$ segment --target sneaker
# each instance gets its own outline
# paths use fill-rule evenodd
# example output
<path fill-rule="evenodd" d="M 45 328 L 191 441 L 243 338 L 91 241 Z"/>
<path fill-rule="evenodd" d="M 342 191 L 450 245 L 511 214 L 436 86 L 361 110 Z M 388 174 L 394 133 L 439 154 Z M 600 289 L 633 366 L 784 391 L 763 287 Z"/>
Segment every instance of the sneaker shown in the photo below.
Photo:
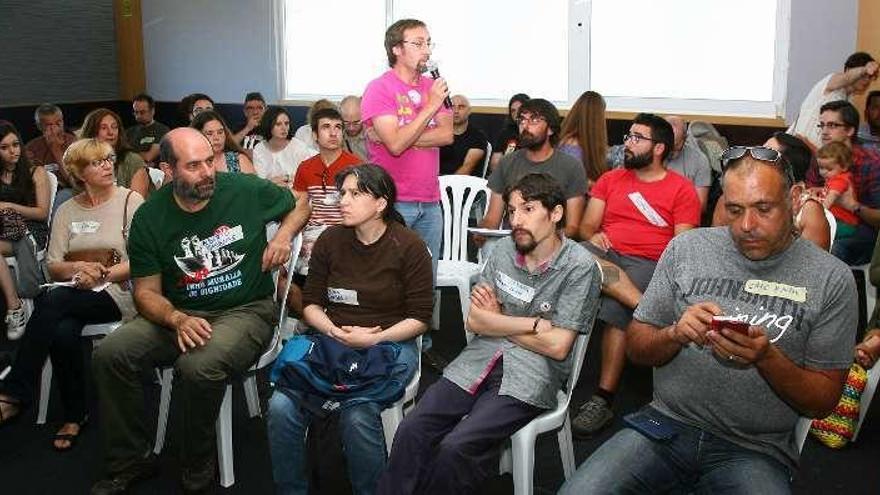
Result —
<path fill-rule="evenodd" d="M 576 437 L 588 437 L 593 435 L 607 425 L 613 417 L 613 413 L 607 401 L 596 395 L 594 395 L 581 406 L 576 416 L 572 421 L 572 431 Z"/>
<path fill-rule="evenodd" d="M 126 469 L 94 484 L 91 489 L 91 495 L 113 495 L 126 493 L 133 484 L 139 481 L 154 477 L 158 474 L 159 465 L 158 458 L 154 453 L 147 457 L 134 463 Z"/>
<path fill-rule="evenodd" d="M 5 320 L 7 328 L 7 336 L 9 340 L 18 340 L 24 333 L 31 311 L 30 309 L 31 305 L 29 300 L 22 299 L 20 307 L 17 309 L 8 311 Z"/>

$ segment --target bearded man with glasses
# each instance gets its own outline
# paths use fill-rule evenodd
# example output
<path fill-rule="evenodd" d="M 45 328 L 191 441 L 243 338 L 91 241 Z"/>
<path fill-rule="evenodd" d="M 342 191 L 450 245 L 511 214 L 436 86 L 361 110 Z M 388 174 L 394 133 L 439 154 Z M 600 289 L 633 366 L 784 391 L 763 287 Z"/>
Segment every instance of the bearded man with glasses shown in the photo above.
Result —
<path fill-rule="evenodd" d="M 584 244 L 598 256 L 622 269 L 639 291 L 643 292 L 651 278 L 662 251 L 673 237 L 700 224 L 701 206 L 694 185 L 685 177 L 667 169 L 666 162 L 674 148 L 674 132 L 669 122 L 659 116 L 644 113 L 636 116 L 624 141 L 625 148 L 624 167 L 604 173 L 592 188 L 590 199 L 580 226 L 580 238 L 589 242 Z M 625 331 L 630 322 L 635 304 L 611 293 L 602 297 L 598 318 L 606 324 L 602 344 L 602 362 L 598 388 L 592 397 L 582 405 L 572 424 L 573 434 L 582 437 L 593 435 L 609 423 L 613 417 L 612 404 L 625 363 Z"/>
<path fill-rule="evenodd" d="M 724 206 L 731 221 L 730 226 L 692 230 L 673 238 L 664 252 L 627 330 L 626 352 L 634 363 L 655 367 L 653 402 L 624 419 L 625 427 L 592 454 L 559 493 L 788 493 L 799 455 L 793 433 L 800 416 L 825 417 L 837 404 L 852 357 L 852 345 L 856 328 L 856 290 L 847 266 L 794 232 L 792 206 L 795 194 L 788 165 L 776 150 L 762 147 L 734 147 L 723 153 Z"/>

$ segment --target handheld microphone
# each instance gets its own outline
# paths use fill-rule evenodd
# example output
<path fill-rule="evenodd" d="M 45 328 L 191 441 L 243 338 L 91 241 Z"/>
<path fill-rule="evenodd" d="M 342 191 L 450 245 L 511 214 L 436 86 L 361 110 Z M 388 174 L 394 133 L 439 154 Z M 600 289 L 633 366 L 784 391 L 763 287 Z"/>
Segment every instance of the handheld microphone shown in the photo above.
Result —
<path fill-rule="evenodd" d="M 440 78 L 440 74 L 439 69 L 437 63 L 432 60 L 428 60 L 426 63 L 426 67 L 432 78 L 436 80 L 436 79 Z M 444 100 L 444 106 L 448 109 L 452 107 L 451 98 L 447 95 Z"/>

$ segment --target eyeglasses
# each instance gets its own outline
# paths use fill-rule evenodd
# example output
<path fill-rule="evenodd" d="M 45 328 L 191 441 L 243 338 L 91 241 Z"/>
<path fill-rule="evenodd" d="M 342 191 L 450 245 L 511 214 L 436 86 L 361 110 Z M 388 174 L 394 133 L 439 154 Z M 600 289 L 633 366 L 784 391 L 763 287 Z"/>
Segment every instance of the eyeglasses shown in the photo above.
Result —
<path fill-rule="evenodd" d="M 762 146 L 754 146 L 750 147 L 744 146 L 733 146 L 723 151 L 721 157 L 722 170 L 726 169 L 730 162 L 738 160 L 742 158 L 748 153 L 753 159 L 774 164 L 780 166 L 790 181 L 794 183 L 793 173 L 790 166 L 787 161 L 783 159 L 782 154 L 776 150 Z"/>
<path fill-rule="evenodd" d="M 436 48 L 436 44 L 434 42 L 430 41 L 419 40 L 415 41 L 407 40 L 403 40 L 402 43 L 409 44 L 417 49 L 422 50 L 426 48 L 432 50 Z"/>
<path fill-rule="evenodd" d="M 642 141 L 648 141 L 656 143 L 660 142 L 652 138 L 635 133 L 628 133 L 624 135 L 623 142 L 631 141 L 637 145 Z"/>
<path fill-rule="evenodd" d="M 346 126 L 356 126 L 361 125 L 361 120 L 357 120 L 349 121 L 343 120 L 342 123 Z"/>
<path fill-rule="evenodd" d="M 839 128 L 849 127 L 848 125 L 843 123 L 837 122 L 820 122 L 817 124 L 817 128 L 822 129 L 829 128 L 827 129 L 833 130 Z"/>
<path fill-rule="evenodd" d="M 193 107 L 192 111 L 192 115 L 194 116 L 206 111 L 213 110 L 213 107 Z"/>
<path fill-rule="evenodd" d="M 90 166 L 97 169 L 109 163 L 111 165 L 115 163 L 116 159 L 116 155 L 112 154 L 100 159 L 91 160 L 89 163 Z"/>
<path fill-rule="evenodd" d="M 546 120 L 543 116 L 537 115 L 525 116 L 521 115 L 517 117 L 516 122 L 520 125 L 527 125 L 536 124 L 540 122 L 546 122 Z"/>

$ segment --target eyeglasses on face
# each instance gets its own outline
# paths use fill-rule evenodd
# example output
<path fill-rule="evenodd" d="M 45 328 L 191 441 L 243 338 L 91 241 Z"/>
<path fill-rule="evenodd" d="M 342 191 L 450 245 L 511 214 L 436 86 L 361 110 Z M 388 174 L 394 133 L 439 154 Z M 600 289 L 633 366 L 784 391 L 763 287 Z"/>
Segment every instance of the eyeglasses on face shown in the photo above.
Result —
<path fill-rule="evenodd" d="M 546 122 L 546 118 L 542 116 L 538 115 L 522 114 L 517 117 L 516 122 L 520 125 L 531 125 L 536 124 L 540 122 Z"/>
<path fill-rule="evenodd" d="M 636 133 L 628 133 L 624 135 L 623 143 L 630 141 L 636 145 L 643 141 L 647 141 L 655 143 L 660 142 L 650 137 L 644 136 L 640 134 Z"/>
<path fill-rule="evenodd" d="M 423 50 L 426 48 L 432 50 L 436 48 L 436 44 L 432 41 L 418 40 L 412 41 L 414 40 L 403 40 L 402 43 L 411 45 L 412 46 L 419 50 Z"/>
<path fill-rule="evenodd" d="M 97 169 L 108 164 L 113 165 L 116 160 L 116 154 L 110 154 L 103 158 L 99 159 L 91 160 L 89 163 L 90 166 Z"/>
<path fill-rule="evenodd" d="M 822 129 L 829 128 L 827 129 L 833 130 L 839 128 L 844 128 L 849 127 L 848 125 L 843 123 L 837 122 L 820 122 L 817 124 L 817 128 Z"/>

